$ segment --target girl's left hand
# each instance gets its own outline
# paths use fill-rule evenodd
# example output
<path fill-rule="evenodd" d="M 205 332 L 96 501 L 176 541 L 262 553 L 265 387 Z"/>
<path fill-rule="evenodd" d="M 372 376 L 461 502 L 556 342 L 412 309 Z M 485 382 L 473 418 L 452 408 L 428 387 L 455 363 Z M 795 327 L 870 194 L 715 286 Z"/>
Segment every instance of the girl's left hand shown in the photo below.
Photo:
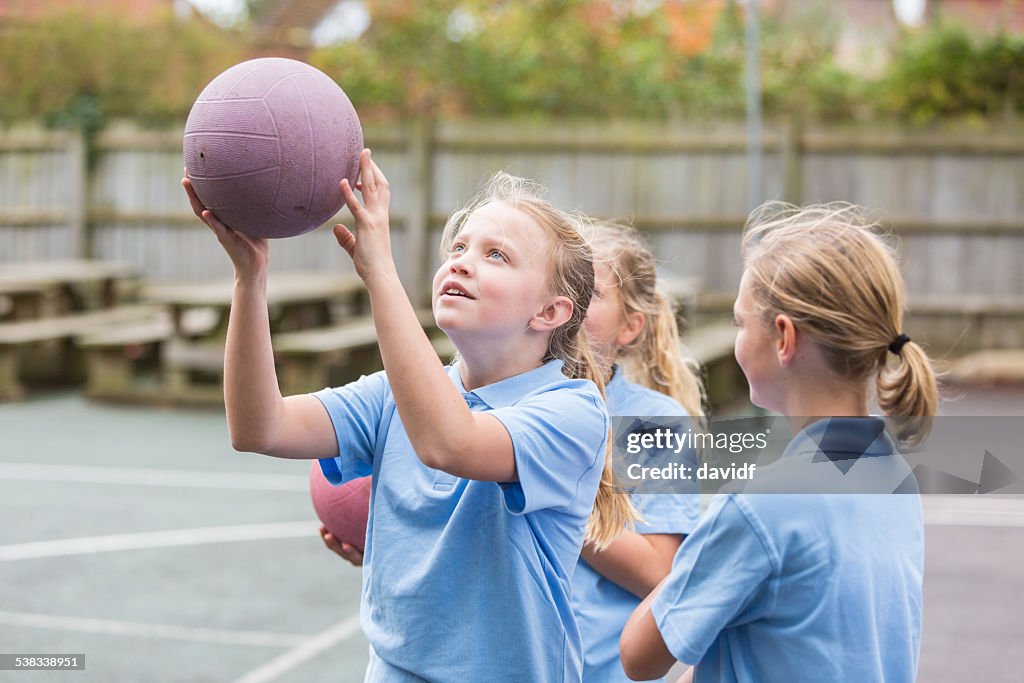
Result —
<path fill-rule="evenodd" d="M 321 526 L 319 531 L 326 547 L 347 561 L 354 566 L 359 567 L 363 566 L 364 553 L 348 543 L 343 543 L 339 539 L 329 532 L 325 526 Z"/>
<path fill-rule="evenodd" d="M 360 155 L 360 181 L 357 186 L 363 196 L 363 202 L 359 201 L 346 178 L 340 184 L 342 194 L 348 208 L 354 217 L 356 235 L 342 224 L 334 225 L 334 234 L 338 242 L 352 258 L 357 273 L 364 281 L 383 269 L 394 269 L 390 240 L 389 214 L 390 192 L 387 179 L 372 159 L 370 149 L 363 149 Z"/>

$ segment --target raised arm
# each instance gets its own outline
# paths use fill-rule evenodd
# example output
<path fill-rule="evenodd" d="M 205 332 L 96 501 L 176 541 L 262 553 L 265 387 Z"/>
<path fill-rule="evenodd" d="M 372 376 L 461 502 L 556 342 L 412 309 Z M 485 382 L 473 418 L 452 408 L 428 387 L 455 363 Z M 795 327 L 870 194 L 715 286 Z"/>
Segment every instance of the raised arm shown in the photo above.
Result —
<path fill-rule="evenodd" d="M 471 411 L 449 378 L 420 324 L 398 276 L 391 252 L 388 215 L 390 192 L 386 178 L 370 157 L 370 150 L 364 150 L 360 156 L 362 204 L 346 181 L 341 181 L 342 193 L 355 220 L 357 236 L 340 224 L 334 228 L 339 243 L 352 257 L 357 272 L 367 285 L 381 356 L 400 417 L 416 453 L 424 464 L 460 477 L 488 481 L 514 481 L 517 477 L 511 437 L 498 419 L 490 415 Z"/>
<path fill-rule="evenodd" d="M 233 263 L 235 280 L 225 347 L 224 380 L 225 405 L 232 446 L 237 450 L 290 458 L 314 458 L 336 456 L 338 448 L 330 418 L 318 400 L 310 394 L 283 398 L 277 380 L 270 333 L 266 293 L 268 276 L 269 245 L 267 239 L 251 237 L 225 226 L 203 205 L 187 177 L 181 180 L 194 212 L 213 232 Z"/>

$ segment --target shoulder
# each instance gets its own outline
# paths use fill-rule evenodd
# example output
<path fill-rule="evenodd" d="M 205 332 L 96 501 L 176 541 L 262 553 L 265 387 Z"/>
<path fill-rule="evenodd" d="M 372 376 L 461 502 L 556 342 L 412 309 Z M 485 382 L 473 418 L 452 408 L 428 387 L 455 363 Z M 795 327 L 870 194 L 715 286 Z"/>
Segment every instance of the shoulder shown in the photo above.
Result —
<path fill-rule="evenodd" d="M 576 406 L 585 406 L 593 409 L 603 414 L 605 413 L 604 401 L 596 384 L 588 380 L 562 377 L 535 388 L 523 396 L 515 405 L 523 406 L 541 404 Z"/>
<path fill-rule="evenodd" d="M 732 493 L 724 493 L 713 497 L 705 516 L 709 522 L 743 533 L 748 533 L 756 537 L 770 557 L 778 557 L 777 545 L 773 539 L 773 525 L 765 520 L 775 515 L 770 514 L 776 506 L 772 502 L 771 498 L 783 498 L 787 496 L 751 495 Z"/>
<path fill-rule="evenodd" d="M 340 401 L 347 403 L 354 399 L 367 400 L 371 399 L 384 400 L 392 395 L 389 381 L 384 371 L 380 371 L 369 375 L 364 375 L 356 380 L 337 387 L 329 387 L 313 393 L 312 395 L 319 399 L 329 409 Z"/>
<path fill-rule="evenodd" d="M 614 415 L 676 416 L 684 416 L 689 415 L 684 407 L 676 400 L 664 394 L 630 381 L 626 380 L 611 384 L 608 394 L 608 403 L 609 411 Z"/>

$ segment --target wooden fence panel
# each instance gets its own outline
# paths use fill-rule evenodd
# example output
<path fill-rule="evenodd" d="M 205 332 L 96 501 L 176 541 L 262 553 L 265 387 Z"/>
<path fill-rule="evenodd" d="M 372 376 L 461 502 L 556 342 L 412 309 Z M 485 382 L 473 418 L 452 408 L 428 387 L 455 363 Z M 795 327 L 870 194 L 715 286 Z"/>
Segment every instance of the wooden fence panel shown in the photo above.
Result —
<path fill-rule="evenodd" d="M 421 294 L 437 265 L 436 246 L 439 232 L 451 210 L 462 205 L 489 175 L 499 170 L 533 178 L 550 189 L 549 197 L 560 206 L 630 223 L 647 233 L 664 269 L 701 279 L 705 288 L 724 302 L 740 278 L 739 242 L 748 202 L 744 131 L 731 123 L 704 129 L 652 123 L 550 124 L 470 121 L 460 122 L 367 125 L 366 140 L 391 183 L 394 253 L 410 291 Z M 855 131 L 834 129 L 783 130 L 770 127 L 765 131 L 764 197 L 806 202 L 844 200 L 866 205 L 899 240 L 911 299 L 987 297 L 997 302 L 1024 298 L 1024 131 L 917 133 L 867 128 Z M 120 124 L 96 138 L 94 163 L 88 167 L 79 135 L 28 128 L 0 132 L 0 262 L 87 256 L 133 262 L 151 280 L 203 280 L 229 276 L 230 264 L 208 230 L 191 215 L 181 187 L 181 131 L 147 131 Z M 272 243 L 272 270 L 352 270 L 348 259 L 335 244 L 327 225 L 309 234 Z M 336 219 L 352 224 L 344 208 Z"/>

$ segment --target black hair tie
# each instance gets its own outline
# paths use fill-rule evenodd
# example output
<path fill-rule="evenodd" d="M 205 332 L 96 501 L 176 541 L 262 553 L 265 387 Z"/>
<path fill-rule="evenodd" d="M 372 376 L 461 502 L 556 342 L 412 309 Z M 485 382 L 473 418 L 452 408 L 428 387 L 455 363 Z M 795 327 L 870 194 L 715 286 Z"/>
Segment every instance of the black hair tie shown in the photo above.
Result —
<path fill-rule="evenodd" d="M 899 355 L 904 345 L 912 339 L 905 334 L 902 333 L 888 345 L 888 350 L 894 354 Z"/>

